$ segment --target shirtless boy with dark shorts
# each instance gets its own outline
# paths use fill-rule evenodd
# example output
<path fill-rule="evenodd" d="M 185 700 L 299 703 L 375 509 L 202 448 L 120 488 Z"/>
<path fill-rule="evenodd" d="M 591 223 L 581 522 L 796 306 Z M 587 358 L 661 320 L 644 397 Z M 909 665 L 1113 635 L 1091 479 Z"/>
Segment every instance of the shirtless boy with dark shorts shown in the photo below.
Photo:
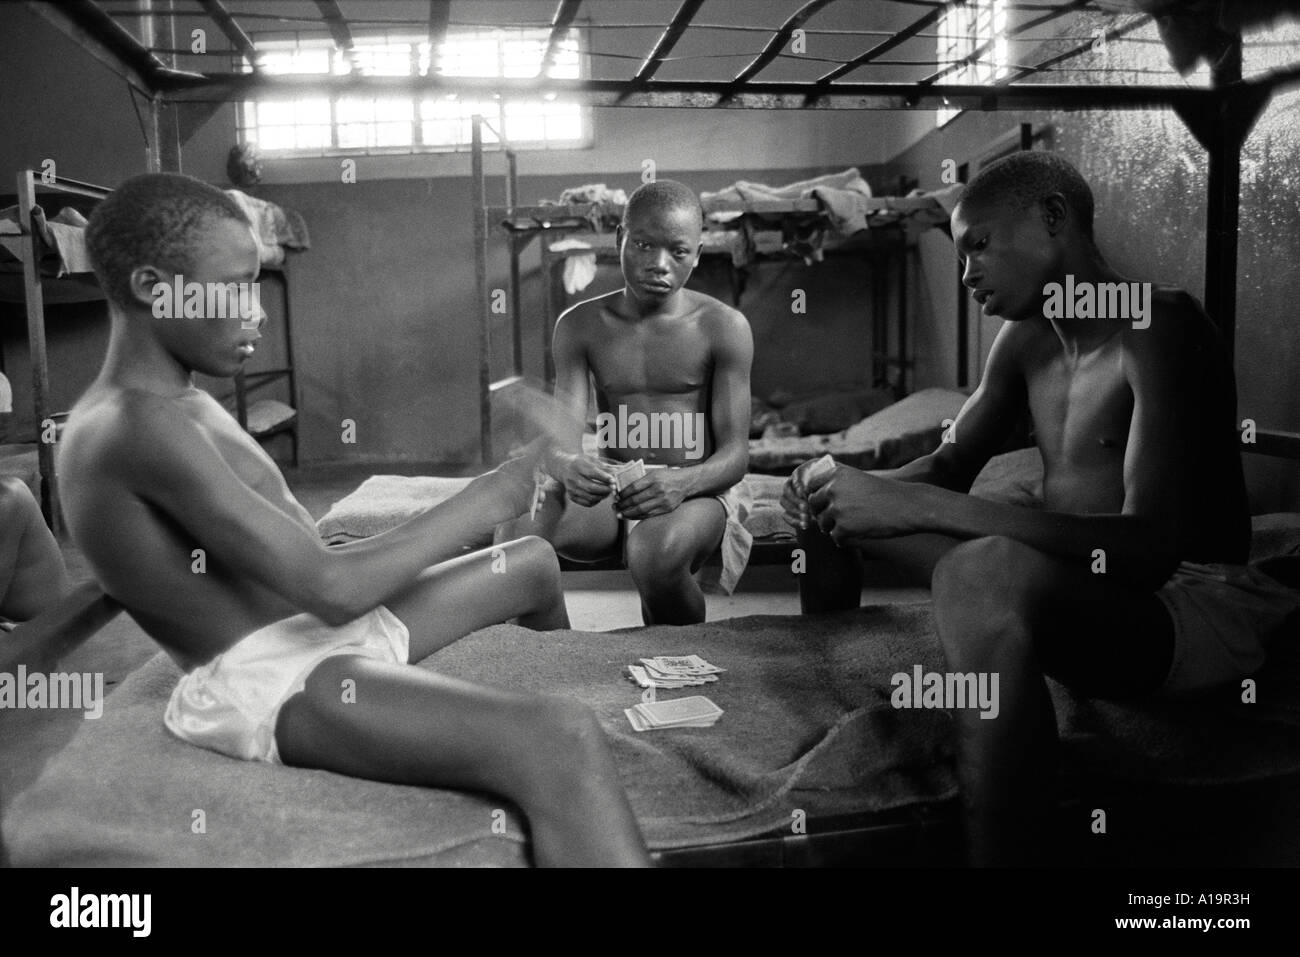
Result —
<path fill-rule="evenodd" d="M 1055 782 L 1056 719 L 1043 675 L 1051 675 L 1087 695 L 1112 698 L 1193 692 L 1247 676 L 1263 662 L 1266 642 L 1297 605 L 1297 594 L 1247 562 L 1251 528 L 1240 459 L 1234 377 L 1216 330 L 1194 299 L 1182 290 L 1130 283 L 1107 264 L 1092 239 L 1092 192 L 1074 168 L 1055 154 L 1025 151 L 993 163 L 970 183 L 952 217 L 953 235 L 966 284 L 986 314 L 1007 319 L 992 347 L 983 380 L 937 451 L 897 470 L 869 473 L 843 466 L 804 483 L 812 464 L 801 465 L 786 487 L 783 504 L 811 552 L 826 559 L 801 578 L 805 611 L 857 606 L 860 591 L 855 552 L 892 560 L 932 587 L 937 628 L 951 672 L 1000 674 L 1000 714 L 990 721 L 975 709 L 956 709 L 959 773 L 972 861 L 982 864 L 1042 862 Z M 964 495 L 1027 408 L 1044 465 L 1043 508 L 1033 510 Z"/>
<path fill-rule="evenodd" d="M 752 335 L 744 316 L 710 296 L 684 288 L 700 255 L 702 215 L 698 197 L 684 185 L 667 179 L 640 186 L 629 199 L 617 236 L 625 285 L 620 290 L 575 305 L 559 318 L 554 335 L 555 394 L 576 424 L 586 420 L 590 376 L 598 403 L 597 455 L 583 454 L 576 427 L 568 448 L 550 453 L 546 470 L 555 479 L 534 522 L 527 516 L 509 526 L 506 535 L 535 533 L 549 539 L 561 554 L 579 561 L 596 561 L 622 547 L 641 599 L 646 624 L 689 624 L 705 620 L 705 598 L 693 575 L 715 550 L 722 550 L 722 572 L 717 583 L 729 594 L 746 565 L 752 538 L 742 525 L 748 505 L 739 486 L 747 469 Z M 642 460 L 647 474 L 618 490 L 614 466 Z"/>
<path fill-rule="evenodd" d="M 229 378 L 254 351 L 264 313 L 223 308 L 197 319 L 157 305 L 177 279 L 236 290 L 256 279 L 260 263 L 254 238 L 240 208 L 219 190 L 186 177 L 163 174 L 133 177 L 97 208 L 87 231 L 92 262 L 110 303 L 111 335 L 104 367 L 72 412 L 60 456 L 69 529 L 101 585 L 186 671 L 167 707 L 166 726 L 183 740 L 239 758 L 318 768 L 382 781 L 489 791 L 514 801 L 529 820 L 535 862 L 545 864 L 643 865 L 648 858 L 601 730 L 588 708 L 564 699 L 485 688 L 409 665 L 484 625 L 515 618 L 526 627 L 550 629 L 568 626 L 554 553 L 542 539 L 527 538 L 503 545 L 506 573 L 493 574 L 491 553 L 461 551 L 523 508 L 531 495 L 533 462 L 515 461 L 475 479 L 461 495 L 380 536 L 328 550 L 270 458 L 211 397 L 193 386 L 192 372 Z"/>

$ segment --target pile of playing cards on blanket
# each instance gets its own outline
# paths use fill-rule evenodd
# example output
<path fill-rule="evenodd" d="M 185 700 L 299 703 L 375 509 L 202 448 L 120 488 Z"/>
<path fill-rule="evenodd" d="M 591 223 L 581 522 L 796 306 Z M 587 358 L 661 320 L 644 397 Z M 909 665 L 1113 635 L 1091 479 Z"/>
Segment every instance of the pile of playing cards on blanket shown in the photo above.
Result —
<path fill-rule="evenodd" d="M 708 727 L 713 725 L 723 713 L 722 709 L 703 696 L 694 696 L 679 699 L 638 704 L 624 711 L 634 729 L 638 732 L 664 728 Z"/>
<path fill-rule="evenodd" d="M 684 656 L 663 656 L 639 659 L 641 664 L 628 665 L 630 679 L 643 688 L 672 689 L 700 685 L 717 681 L 717 676 L 726 671 L 709 663 L 696 654 Z"/>

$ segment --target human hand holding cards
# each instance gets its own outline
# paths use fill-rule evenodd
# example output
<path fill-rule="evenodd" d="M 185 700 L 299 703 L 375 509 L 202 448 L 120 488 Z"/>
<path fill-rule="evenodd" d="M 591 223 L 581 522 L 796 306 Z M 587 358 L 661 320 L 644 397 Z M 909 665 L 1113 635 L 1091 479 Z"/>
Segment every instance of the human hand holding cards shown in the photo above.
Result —
<path fill-rule="evenodd" d="M 614 477 L 614 490 L 616 494 L 626 488 L 645 475 L 645 469 L 643 459 L 638 459 L 628 462 L 622 462 L 614 460 L 602 459 L 600 461 Z"/>
<path fill-rule="evenodd" d="M 637 460 L 619 475 L 618 489 L 615 496 L 615 508 L 620 518 L 633 524 L 651 517 L 672 513 L 686 498 L 687 481 L 684 477 L 687 469 L 652 464 L 646 467 L 641 460 Z"/>
<path fill-rule="evenodd" d="M 834 474 L 837 464 L 829 453 L 820 458 L 800 465 L 793 473 L 783 489 L 781 501 L 786 522 L 796 529 L 805 529 L 810 526 L 812 519 L 808 498 Z"/>
<path fill-rule="evenodd" d="M 800 492 L 805 500 L 815 492 L 835 471 L 837 464 L 830 454 L 825 454 L 808 465 L 797 470 L 795 474 L 795 482 Z"/>

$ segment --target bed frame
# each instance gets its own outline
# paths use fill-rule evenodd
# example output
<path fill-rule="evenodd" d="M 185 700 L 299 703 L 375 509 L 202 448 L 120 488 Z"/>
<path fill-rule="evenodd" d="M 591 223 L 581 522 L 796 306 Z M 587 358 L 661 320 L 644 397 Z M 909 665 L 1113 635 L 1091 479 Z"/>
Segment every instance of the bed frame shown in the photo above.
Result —
<path fill-rule="evenodd" d="M 684 0 L 635 73 L 622 79 L 557 80 L 544 75 L 556 49 L 579 13 L 582 0 L 559 0 L 541 76 L 526 80 L 487 80 L 433 76 L 417 78 L 358 76 L 270 76 L 257 69 L 255 45 L 218 0 L 200 3 L 214 26 L 250 64 L 250 72 L 203 73 L 182 71 L 168 65 L 92 0 L 61 4 L 26 4 L 112 67 L 148 98 L 151 169 L 177 169 L 184 134 L 176 107 L 188 103 L 197 113 L 236 97 L 321 87 L 376 92 L 416 87 L 469 94 L 558 92 L 603 107 L 670 107 L 746 109 L 935 109 L 944 105 L 977 110 L 1173 108 L 1209 155 L 1205 306 L 1231 349 L 1235 325 L 1236 273 L 1241 145 L 1274 92 L 1300 86 L 1300 63 L 1251 79 L 1242 78 L 1242 40 L 1238 33 L 1214 63 L 1211 86 L 1127 84 L 1094 85 L 1023 83 L 1025 78 L 1043 74 L 1090 49 L 1093 38 L 1037 64 L 1017 69 L 1008 79 L 987 85 L 954 85 L 939 82 L 961 64 L 938 64 L 933 75 L 914 83 L 849 83 L 841 80 L 937 22 L 945 3 L 906 1 L 925 10 L 914 22 L 812 82 L 763 82 L 755 79 L 804 23 L 834 0 L 806 2 L 772 35 L 762 53 L 729 82 L 660 81 L 653 78 L 698 12 L 704 0 Z M 44 615 L 19 627 L 0 647 L 0 671 L 44 667 L 81 645 L 121 610 L 93 584 L 86 584 Z M 1244 450 L 1300 461 L 1300 433 L 1258 429 L 1256 443 Z M 1013 32 L 1021 32 L 1060 16 L 1095 7 L 1087 0 L 1064 0 L 1058 3 L 1011 3 L 1010 8 L 1041 13 Z M 341 50 L 352 50 L 351 30 L 334 2 L 317 1 L 325 24 Z M 671 855 L 684 864 L 748 853 L 746 847 L 725 845 Z M 1133 15 L 1105 33 L 1108 42 L 1118 40 L 1152 19 L 1146 15 Z M 435 3 L 426 24 L 435 43 L 447 26 L 446 4 Z M 480 355 L 490 355 L 486 324 L 480 324 Z M 156 12 L 170 27 L 179 14 Z M 971 62 L 986 51 L 979 47 L 962 62 Z M 1169 3 L 1158 12 L 1173 11 L 1179 4 Z"/>
<path fill-rule="evenodd" d="M 555 93 L 599 107 L 782 110 L 934 110 L 941 107 L 985 111 L 1172 108 L 1208 154 L 1205 306 L 1231 351 L 1235 328 L 1241 146 L 1275 92 L 1300 86 L 1300 62 L 1245 80 L 1240 32 L 1222 37 L 1223 47 L 1212 52 L 1211 86 L 1193 87 L 1176 78 L 1164 84 L 1128 83 L 1125 70 L 1100 70 L 1121 80 L 1092 85 L 1024 82 L 1043 77 L 1094 48 L 1094 36 L 1036 63 L 1014 67 L 1009 76 L 990 84 L 954 84 L 941 81 L 989 52 L 987 42 L 954 62 L 929 61 L 935 72 L 915 82 L 848 82 L 846 75 L 890 63 L 882 57 L 935 25 L 949 4 L 943 0 L 881 0 L 925 11 L 883 41 L 873 34 L 871 47 L 812 81 L 762 81 L 757 78 L 816 14 L 838 0 L 807 0 L 771 35 L 760 53 L 729 81 L 660 80 L 655 77 L 683 36 L 691 31 L 729 29 L 715 24 L 692 26 L 705 0 L 684 0 L 633 73 L 616 79 L 560 79 L 547 75 L 557 50 L 584 8 L 584 0 L 558 0 L 538 77 L 525 79 L 348 75 L 270 75 L 260 68 L 257 45 L 221 0 L 201 0 L 202 15 L 143 5 L 139 12 L 112 11 L 94 0 L 55 3 L 25 0 L 26 5 L 126 79 L 147 101 L 146 135 L 150 169 L 179 170 L 182 143 L 222 102 L 262 94 L 291 94 L 305 89 L 375 93 L 422 90 L 478 96 Z M 242 57 L 248 72 L 177 69 L 176 23 L 206 22 L 231 47 L 201 61 Z M 490 450 L 490 398 L 514 378 L 491 382 L 490 308 L 484 262 L 478 266 L 481 446 Z M 1005 32 L 1009 40 L 1069 14 L 1104 10 L 1093 0 L 1057 0 L 1033 3 L 1009 2 L 1008 10 L 1036 14 Z M 327 34 L 348 57 L 354 53 L 354 31 L 334 0 L 315 0 L 321 18 L 298 26 Z M 1177 14 L 1183 0 L 1150 1 L 1151 12 L 1113 15 L 1117 23 L 1103 34 L 1106 43 L 1117 42 L 1156 19 Z M 439 43 L 448 26 L 451 1 L 434 0 L 421 20 L 391 19 L 386 24 L 426 30 L 431 44 Z M 476 254 L 484 255 L 488 208 L 483 191 L 481 128 L 471 158 L 476 189 Z M 1300 434 L 1258 430 L 1259 443 L 1300 449 Z M 144 43 L 119 20 L 140 20 Z M 586 8 L 617 9 L 609 0 L 586 0 Z"/>
<path fill-rule="evenodd" d="M 599 227 L 602 216 L 621 217 L 621 205 L 580 204 L 526 206 L 518 203 L 517 153 L 483 116 L 476 114 L 471 118 L 471 164 L 475 269 L 479 307 L 480 454 L 483 465 L 494 464 L 492 420 L 494 397 L 524 379 L 523 345 L 525 314 L 521 302 L 520 255 L 534 239 L 539 239 L 543 305 L 538 318 L 541 331 L 544 378 L 548 386 L 553 383 L 552 335 L 563 301 L 556 279 L 557 268 L 569 256 L 591 254 L 599 261 L 617 261 L 617 248 L 607 244 L 561 252 L 551 251 L 552 234 L 594 233 L 608 237 L 610 230 Z M 908 373 L 913 363 L 907 358 L 908 258 L 911 248 L 899 222 L 910 213 L 929 208 L 933 200 L 903 196 L 915 183 L 901 184 L 898 196 L 865 198 L 861 206 L 871 218 L 869 241 L 844 252 L 856 262 L 869 264 L 875 277 L 893 276 L 897 290 L 893 340 L 896 352 L 889 352 L 888 287 L 884 281 L 871 282 L 872 387 L 889 389 L 897 400 L 908 393 Z M 504 232 L 507 244 L 509 313 L 513 359 L 509 375 L 496 379 L 492 378 L 492 313 L 487 262 L 491 236 Z M 787 217 L 803 221 L 825 214 L 822 206 L 815 198 L 710 204 L 708 211 Z M 505 160 L 504 178 L 505 206 L 488 205 L 483 128 L 494 132 Z"/>
<path fill-rule="evenodd" d="M 36 445 L 41 485 L 41 506 L 48 525 L 57 538 L 62 520 L 54 458 L 55 443 L 42 440 L 46 422 L 51 421 L 50 382 L 45 333 L 45 289 L 40 272 L 41 241 L 31 219 L 39 194 L 51 193 L 100 201 L 112 193 L 109 188 L 28 169 L 17 173 L 16 183 L 22 240 L 20 245 L 23 271 L 23 300 L 26 314 L 26 330 L 32 377 L 32 399 L 37 437 Z M 104 298 L 97 285 L 76 284 L 77 300 L 88 301 Z M 46 280 L 57 288 L 58 280 Z"/>

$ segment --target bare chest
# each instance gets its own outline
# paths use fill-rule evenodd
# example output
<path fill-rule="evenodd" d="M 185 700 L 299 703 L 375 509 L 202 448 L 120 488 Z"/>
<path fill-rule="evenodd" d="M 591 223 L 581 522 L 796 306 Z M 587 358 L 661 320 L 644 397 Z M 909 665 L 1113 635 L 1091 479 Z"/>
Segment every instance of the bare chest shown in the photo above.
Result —
<path fill-rule="evenodd" d="M 638 395 L 684 396 L 704 391 L 708 385 L 713 365 L 713 353 L 709 339 L 693 320 L 677 320 L 672 323 L 628 324 L 592 343 L 589 349 L 589 363 L 598 391 L 612 397 Z"/>
<path fill-rule="evenodd" d="M 199 414 L 201 426 L 220 454 L 242 484 L 251 489 L 277 508 L 294 518 L 314 527 L 311 517 L 292 495 L 284 478 L 277 465 L 256 440 L 238 426 L 237 422 L 213 403 L 213 407 L 203 409 Z"/>
<path fill-rule="evenodd" d="M 1132 392 L 1125 375 L 1120 351 L 1113 348 L 1075 362 L 1060 357 L 1044 363 L 1027 375 L 1028 400 L 1033 419 L 1036 439 L 1049 468 L 1093 468 L 1114 465 L 1122 467 L 1133 409 Z"/>

